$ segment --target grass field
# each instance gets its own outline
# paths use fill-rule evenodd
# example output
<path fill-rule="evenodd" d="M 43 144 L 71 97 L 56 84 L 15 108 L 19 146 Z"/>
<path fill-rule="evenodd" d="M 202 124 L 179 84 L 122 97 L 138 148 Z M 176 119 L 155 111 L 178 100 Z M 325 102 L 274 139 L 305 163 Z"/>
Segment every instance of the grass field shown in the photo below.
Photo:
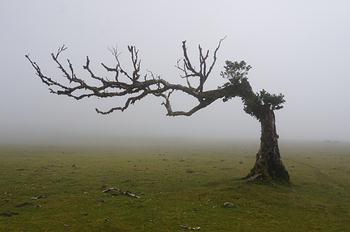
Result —
<path fill-rule="evenodd" d="M 170 142 L 160 145 L 118 146 L 111 147 L 75 146 L 2 146 L 0 153 L 0 231 L 150 231 L 187 231 L 179 226 L 201 227 L 200 231 L 270 231 L 328 231 L 350 231 L 350 146 L 345 144 L 321 143 L 297 143 L 281 144 L 283 159 L 290 173 L 292 182 L 291 186 L 284 186 L 273 184 L 249 184 L 239 180 L 253 166 L 257 144 L 245 142 L 235 144 L 201 143 L 176 144 Z M 124 195 L 115 195 L 101 192 L 108 187 L 117 187 L 124 191 L 129 191 L 141 197 L 135 198 Z M 233 202 L 233 207 L 227 208 L 223 207 L 225 202 Z"/>

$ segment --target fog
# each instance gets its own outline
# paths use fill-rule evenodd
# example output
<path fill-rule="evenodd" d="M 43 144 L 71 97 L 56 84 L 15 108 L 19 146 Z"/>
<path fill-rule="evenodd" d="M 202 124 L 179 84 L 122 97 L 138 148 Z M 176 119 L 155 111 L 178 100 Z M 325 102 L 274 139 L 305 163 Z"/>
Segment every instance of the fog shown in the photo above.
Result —
<path fill-rule="evenodd" d="M 223 82 L 219 74 L 226 60 L 244 60 L 253 67 L 248 77 L 255 92 L 264 89 L 274 93 L 284 93 L 286 100 L 285 107 L 276 113 L 277 127 L 281 140 L 293 139 L 350 141 L 349 69 L 350 59 L 350 2 L 346 0 L 324 1 L 317 0 L 301 1 L 266 0 L 262 1 L 211 1 L 207 0 L 197 1 L 179 0 L 175 1 L 155 0 L 144 1 L 34 0 L 29 1 L 1 0 L 0 5 L 1 51 L 0 55 L 1 79 L 0 104 L 0 143 L 11 143 L 81 141 L 89 137 L 89 141 L 110 140 L 121 138 L 164 137 L 218 139 L 258 139 L 260 131 L 258 122 L 244 112 L 240 98 L 225 103 L 218 101 L 190 117 L 166 117 L 164 107 L 160 105 L 161 99 L 149 97 L 131 107 L 123 113 L 117 112 L 106 116 L 97 114 L 94 107 L 104 109 L 123 104 L 123 99 L 91 99 L 79 101 L 65 97 L 50 94 L 46 86 L 40 82 L 24 55 L 29 53 L 31 58 L 38 62 L 45 73 L 58 79 L 63 78 L 50 58 L 50 52 L 56 51 L 60 45 L 65 44 L 69 49 L 63 54 L 62 59 L 70 58 L 79 74 L 88 77 L 82 68 L 87 54 L 91 59 L 91 64 L 96 73 L 107 76 L 99 63 L 113 64 L 114 60 L 107 48 L 118 46 L 123 64 L 129 62 L 126 45 L 135 45 L 139 48 L 142 61 L 142 73 L 151 70 L 170 82 L 182 83 L 178 71 L 174 66 L 181 55 L 181 42 L 186 39 L 191 57 L 196 58 L 197 47 L 199 43 L 205 48 L 213 51 L 221 38 L 226 37 L 218 54 L 218 61 L 206 89 L 215 88 Z M 179 96 L 174 103 L 175 109 L 188 109 L 193 102 L 184 96 Z"/>

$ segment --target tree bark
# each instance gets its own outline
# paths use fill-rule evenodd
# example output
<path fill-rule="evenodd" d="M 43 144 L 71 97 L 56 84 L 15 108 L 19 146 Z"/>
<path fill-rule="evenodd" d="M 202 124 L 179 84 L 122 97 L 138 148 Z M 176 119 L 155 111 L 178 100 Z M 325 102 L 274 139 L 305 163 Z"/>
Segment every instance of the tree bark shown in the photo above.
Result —
<path fill-rule="evenodd" d="M 252 180 L 275 180 L 289 183 L 289 176 L 288 172 L 282 162 L 280 155 L 278 144 L 278 140 L 279 136 L 276 132 L 275 119 L 275 115 L 273 110 L 267 108 L 259 119 L 261 126 L 261 135 L 260 148 L 256 156 L 256 161 L 254 166 L 246 178 Z"/>

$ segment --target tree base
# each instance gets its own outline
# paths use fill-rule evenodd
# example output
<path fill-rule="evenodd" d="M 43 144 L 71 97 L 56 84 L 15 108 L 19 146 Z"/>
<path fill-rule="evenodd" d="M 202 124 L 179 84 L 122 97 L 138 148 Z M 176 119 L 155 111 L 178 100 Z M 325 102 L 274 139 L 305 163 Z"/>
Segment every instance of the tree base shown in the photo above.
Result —
<path fill-rule="evenodd" d="M 259 151 L 256 156 L 256 161 L 254 166 L 246 177 L 246 179 L 255 180 L 271 180 L 279 182 L 289 183 L 289 176 L 288 172 L 283 164 L 281 160 L 278 144 L 278 139 L 279 137 L 276 131 L 275 120 L 275 116 L 273 110 L 267 109 L 264 113 L 260 118 L 261 126 L 261 130 L 260 147 Z"/>
<path fill-rule="evenodd" d="M 257 155 L 257 157 L 256 162 L 254 166 L 251 170 L 249 174 L 245 177 L 246 180 L 251 181 L 265 181 L 272 180 L 280 182 L 289 183 L 290 179 L 289 174 L 279 157 L 279 153 L 278 155 L 274 154 L 261 154 L 260 151 Z"/>

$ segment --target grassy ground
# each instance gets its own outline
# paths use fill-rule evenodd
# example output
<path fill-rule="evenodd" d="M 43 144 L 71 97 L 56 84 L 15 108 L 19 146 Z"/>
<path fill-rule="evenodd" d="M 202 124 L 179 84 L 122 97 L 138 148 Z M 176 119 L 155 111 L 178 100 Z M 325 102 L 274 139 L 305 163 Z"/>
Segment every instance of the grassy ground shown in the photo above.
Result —
<path fill-rule="evenodd" d="M 290 173 L 293 182 L 291 186 L 248 184 L 237 180 L 247 173 L 252 166 L 257 148 L 256 144 L 243 143 L 234 145 L 171 145 L 157 146 L 101 148 L 56 147 L 2 146 L 0 153 L 0 214 L 6 212 L 19 213 L 10 217 L 0 216 L 0 231 L 182 231 L 179 225 L 200 226 L 202 231 L 304 231 L 349 231 L 350 225 L 350 147 L 339 144 L 306 144 L 298 143 L 281 145 L 284 161 Z M 101 191 L 108 187 L 117 187 L 140 195 L 139 199 L 121 195 L 115 196 Z M 233 202 L 234 208 L 223 208 L 224 202 Z M 40 195 L 44 197 L 36 200 L 30 198 Z"/>

